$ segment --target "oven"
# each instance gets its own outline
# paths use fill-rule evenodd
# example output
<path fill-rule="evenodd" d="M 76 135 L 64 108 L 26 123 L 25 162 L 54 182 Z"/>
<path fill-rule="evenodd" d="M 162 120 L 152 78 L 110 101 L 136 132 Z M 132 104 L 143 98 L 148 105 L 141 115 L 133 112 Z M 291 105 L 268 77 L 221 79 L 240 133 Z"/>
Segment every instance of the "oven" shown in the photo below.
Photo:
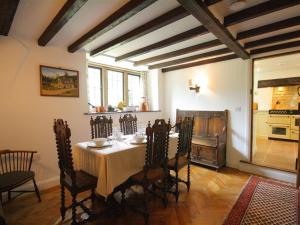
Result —
<path fill-rule="evenodd" d="M 268 128 L 268 136 L 269 138 L 282 139 L 290 139 L 291 129 L 291 116 L 286 114 L 281 114 L 277 113 L 279 114 L 269 114 L 268 120 L 267 122 L 269 127 Z"/>
<path fill-rule="evenodd" d="M 284 139 L 290 139 L 290 125 L 282 124 L 269 124 L 268 136 L 269 138 Z"/>

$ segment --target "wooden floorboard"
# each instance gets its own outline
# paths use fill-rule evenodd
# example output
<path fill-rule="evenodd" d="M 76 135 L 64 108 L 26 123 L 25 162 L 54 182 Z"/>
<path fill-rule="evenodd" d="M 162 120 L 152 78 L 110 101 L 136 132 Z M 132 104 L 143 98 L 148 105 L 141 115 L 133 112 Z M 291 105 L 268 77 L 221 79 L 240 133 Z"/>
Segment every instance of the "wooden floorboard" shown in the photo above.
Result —
<path fill-rule="evenodd" d="M 221 225 L 224 219 L 230 210 L 250 175 L 234 169 L 226 168 L 216 172 L 214 170 L 203 168 L 192 164 L 191 177 L 192 185 L 189 194 L 184 184 L 180 185 L 181 196 L 177 204 L 176 204 L 173 197 L 169 195 L 169 204 L 167 208 L 164 208 L 160 200 L 154 198 L 150 204 L 150 214 L 149 225 Z M 38 203 L 36 197 L 33 195 L 24 196 L 16 199 L 6 204 L 4 208 L 8 225 L 53 225 L 59 219 L 60 195 L 59 188 L 57 187 L 42 192 L 42 202 Z M 93 225 L 144 225 L 143 217 L 129 210 L 124 211 L 114 212 L 110 215 L 101 216 L 97 221 L 89 224 Z M 185 176 L 187 170 L 183 169 L 180 174 L 181 178 Z M 98 202 L 99 208 L 103 207 L 103 203 Z"/>

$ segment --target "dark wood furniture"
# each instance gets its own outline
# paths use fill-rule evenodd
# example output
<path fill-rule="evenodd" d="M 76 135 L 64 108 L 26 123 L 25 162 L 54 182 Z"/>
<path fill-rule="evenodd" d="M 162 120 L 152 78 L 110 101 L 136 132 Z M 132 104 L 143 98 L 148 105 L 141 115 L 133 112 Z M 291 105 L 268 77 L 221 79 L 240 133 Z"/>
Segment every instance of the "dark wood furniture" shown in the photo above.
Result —
<path fill-rule="evenodd" d="M 126 114 L 122 117 L 121 115 L 119 120 L 120 126 L 121 133 L 122 131 L 124 135 L 135 134 L 137 131 L 137 118 L 135 114 L 134 118 L 131 114 Z"/>
<path fill-rule="evenodd" d="M 38 152 L 34 151 L 10 150 L 0 150 L 0 200 L 1 204 L 0 208 L 0 222 L 2 219 L 4 224 L 4 217 L 2 209 L 2 193 L 7 192 L 8 196 L 8 200 L 11 200 L 11 193 L 19 193 L 21 194 L 31 192 L 35 192 L 37 197 L 39 201 L 41 201 L 40 194 L 37 186 L 35 180 L 35 173 L 31 169 L 32 162 L 34 154 Z M 34 190 L 13 190 L 19 187 L 32 180 L 34 186 Z"/>
<path fill-rule="evenodd" d="M 54 130 L 56 137 L 56 142 L 58 157 L 58 163 L 60 171 L 61 198 L 61 207 L 60 209 L 62 220 L 64 220 L 66 211 L 70 208 L 72 209 L 72 221 L 71 225 L 76 225 L 93 219 L 94 217 L 93 213 L 83 204 L 86 200 L 90 199 L 95 200 L 95 190 L 97 183 L 97 178 L 83 171 L 75 171 L 73 165 L 73 159 L 72 154 L 70 136 L 71 138 L 71 132 L 68 124 L 61 119 L 56 119 L 58 120 L 54 120 Z M 76 219 L 76 206 L 80 206 L 84 212 L 85 212 L 89 215 L 88 219 L 78 222 Z M 72 196 L 72 202 L 70 206 L 66 207 L 65 204 L 65 187 L 69 190 Z M 91 190 L 91 196 L 79 201 L 76 200 L 77 195 L 82 192 L 89 191 L 87 190 Z"/>
<path fill-rule="evenodd" d="M 218 169 L 226 165 L 226 154 L 227 132 L 228 110 L 220 111 L 201 111 L 181 110 L 177 109 L 176 117 L 176 121 L 179 121 L 185 117 L 194 117 L 194 129 L 192 143 L 191 162 L 202 165 L 208 166 L 213 168 Z"/>
<path fill-rule="evenodd" d="M 189 192 L 190 188 L 190 162 L 191 148 L 193 132 L 194 120 L 194 118 L 189 117 L 185 117 L 184 120 L 179 122 L 176 126 L 179 131 L 177 151 L 175 157 L 169 160 L 167 165 L 169 170 L 173 170 L 175 173 L 175 177 L 171 176 L 171 174 L 169 174 L 170 181 L 175 183 L 175 191 L 171 193 L 175 194 L 176 201 L 177 203 L 179 196 L 178 183 L 181 182 L 185 183 Z M 186 181 L 179 178 L 178 174 L 180 169 L 186 166 L 187 164 L 187 179 Z"/>
<path fill-rule="evenodd" d="M 92 139 L 97 138 L 107 138 L 107 137 L 112 135 L 112 125 L 113 121 L 111 117 L 109 119 L 105 116 L 97 116 L 94 120 L 92 116 L 90 120 L 91 131 L 91 135 Z"/>
<path fill-rule="evenodd" d="M 148 208 L 148 192 L 150 192 L 149 187 L 154 184 L 158 181 L 162 181 L 163 187 L 162 196 L 157 196 L 162 198 L 163 203 L 166 208 L 167 204 L 167 181 L 168 175 L 167 162 L 168 156 L 169 134 L 171 128 L 170 121 L 167 123 L 162 119 L 157 119 L 152 127 L 149 121 L 148 125 L 146 129 L 147 141 L 145 159 L 145 164 L 143 170 L 132 176 L 128 179 L 127 184 L 122 191 L 122 199 L 123 205 L 125 200 L 125 193 L 126 189 L 133 185 L 138 185 L 142 186 L 143 190 L 143 206 L 140 208 L 135 208 L 135 210 L 143 214 L 145 222 L 145 224 L 148 224 L 149 213 Z"/>

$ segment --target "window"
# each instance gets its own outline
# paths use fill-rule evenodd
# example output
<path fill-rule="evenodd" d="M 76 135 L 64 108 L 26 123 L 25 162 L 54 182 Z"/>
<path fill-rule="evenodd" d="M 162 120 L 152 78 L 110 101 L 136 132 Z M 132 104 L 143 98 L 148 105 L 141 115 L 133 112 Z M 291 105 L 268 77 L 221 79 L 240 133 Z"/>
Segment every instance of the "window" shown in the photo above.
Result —
<path fill-rule="evenodd" d="M 123 92 L 124 94 L 123 87 L 123 81 L 124 81 L 123 77 L 123 73 L 109 70 L 107 70 L 107 95 L 108 99 L 107 104 L 113 106 L 117 106 L 119 102 L 124 100 L 124 99 Z"/>
<path fill-rule="evenodd" d="M 101 70 L 100 68 L 90 67 L 88 69 L 88 89 L 89 103 L 94 106 L 98 106 L 102 105 L 102 77 Z"/>
<path fill-rule="evenodd" d="M 137 88 L 141 86 L 140 83 L 140 76 L 138 75 L 128 74 L 128 105 L 131 106 L 138 106 L 139 104 L 142 93 L 141 92 L 141 88 Z"/>
<path fill-rule="evenodd" d="M 90 104 L 94 106 L 106 106 L 110 105 L 116 107 L 120 101 L 123 101 L 126 105 L 131 106 L 139 106 L 140 100 L 143 95 L 143 88 L 144 86 L 142 82 L 141 75 L 139 75 L 139 71 L 130 71 L 101 66 L 89 66 L 88 71 L 88 96 Z"/>

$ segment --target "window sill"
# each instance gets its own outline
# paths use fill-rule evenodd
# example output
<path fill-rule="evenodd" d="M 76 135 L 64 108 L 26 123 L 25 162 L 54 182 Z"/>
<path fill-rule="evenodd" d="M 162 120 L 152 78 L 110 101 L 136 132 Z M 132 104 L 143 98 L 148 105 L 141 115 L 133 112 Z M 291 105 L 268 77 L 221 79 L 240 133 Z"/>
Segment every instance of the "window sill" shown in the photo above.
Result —
<path fill-rule="evenodd" d="M 161 112 L 161 110 L 150 110 L 145 112 L 143 111 L 132 111 L 124 112 L 126 111 L 118 112 L 100 112 L 88 113 L 84 113 L 84 115 L 101 115 L 105 114 L 103 115 L 108 114 L 121 114 L 132 113 L 130 114 L 139 113 L 150 113 L 157 112 Z"/>

